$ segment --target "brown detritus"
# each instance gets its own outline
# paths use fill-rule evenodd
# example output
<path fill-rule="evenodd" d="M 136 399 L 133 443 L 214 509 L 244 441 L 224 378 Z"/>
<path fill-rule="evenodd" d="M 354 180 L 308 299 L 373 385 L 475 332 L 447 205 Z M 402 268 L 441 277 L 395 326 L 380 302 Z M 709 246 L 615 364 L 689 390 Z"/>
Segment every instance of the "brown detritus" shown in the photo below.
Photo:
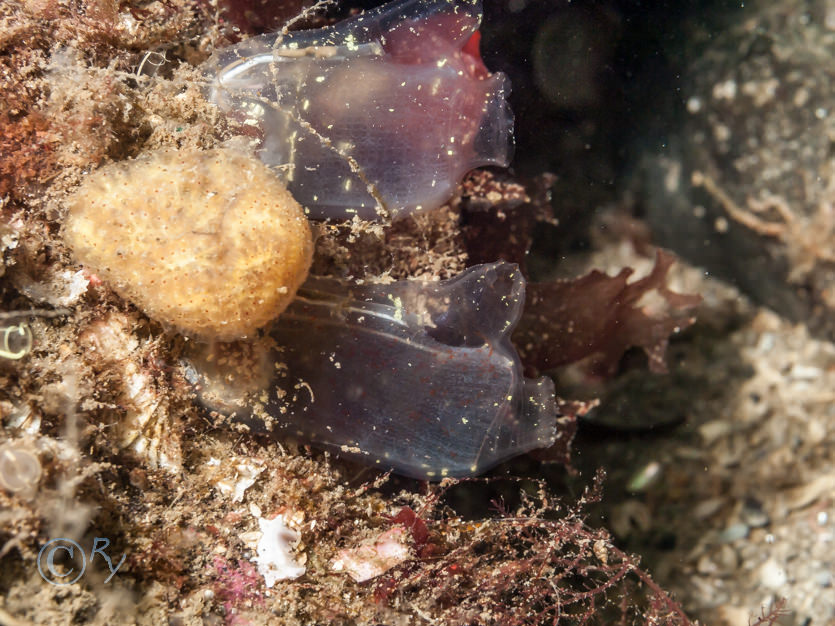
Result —
<path fill-rule="evenodd" d="M 50 91 L 43 110 L 61 140 L 55 158 L 61 167 L 84 168 L 100 164 L 106 157 L 120 159 L 133 154 L 143 135 L 140 112 L 132 103 L 132 95 L 127 87 L 112 70 L 87 66 L 79 54 L 69 50 L 53 52 L 47 69 Z"/>
<path fill-rule="evenodd" d="M 169 50 L 176 44 L 185 56 L 195 57 L 194 50 L 204 45 L 198 38 L 212 17 L 178 1 L 150 3 L 143 9 L 133 9 L 108 0 L 28 0 L 4 3 L 0 11 L 0 88 L 6 96 L 0 119 L 0 144 L 4 157 L 0 170 L 0 195 L 29 196 L 42 190 L 62 168 L 85 168 L 100 163 L 104 157 L 121 158 L 137 152 L 154 121 L 166 119 L 142 101 L 143 95 L 129 88 L 137 50 Z M 175 98 L 170 104 L 191 105 L 195 96 Z M 204 127 L 203 134 L 212 134 Z"/>
<path fill-rule="evenodd" d="M 82 329 L 77 341 L 83 352 L 84 360 L 94 373 L 99 385 L 87 403 L 87 411 L 92 419 L 88 428 L 89 444 L 117 453 L 125 451 L 140 458 L 151 468 L 163 468 L 171 472 L 180 471 L 182 464 L 182 437 L 190 407 L 187 398 L 183 398 L 162 354 L 176 354 L 163 337 L 145 338 L 138 336 L 136 317 L 114 312 L 91 322 Z"/>
<path fill-rule="evenodd" d="M 341 223 L 323 223 L 315 227 L 317 235 L 311 274 L 363 279 L 369 276 L 382 276 L 390 269 L 392 262 L 391 255 L 385 246 L 386 227 L 378 223 L 364 222 L 356 218 L 350 221 Z"/>
<path fill-rule="evenodd" d="M 41 184 L 56 174 L 57 165 L 54 153 L 60 137 L 52 128 L 49 122 L 41 113 L 32 112 L 16 120 L 11 120 L 6 112 L 0 114 L 0 151 L 5 156 L 0 163 L 0 195 L 18 195 L 25 196 L 33 192 L 32 185 L 35 178 Z"/>
<path fill-rule="evenodd" d="M 184 354 L 192 365 L 205 373 L 202 382 L 195 386 L 195 390 L 200 394 L 201 400 L 211 411 L 230 416 L 237 412 L 248 413 L 247 402 L 261 403 L 256 399 L 268 389 L 273 371 L 280 366 L 269 359 L 271 349 L 275 348 L 274 342 L 267 335 L 262 339 L 224 343 L 219 342 L 207 343 L 199 343 L 191 342 L 185 346 Z"/>
<path fill-rule="evenodd" d="M 20 3 L 26 15 L 35 21 L 34 29 L 49 32 L 56 43 L 73 45 L 84 49 L 85 53 L 96 60 L 107 58 L 115 52 L 140 48 L 152 49 L 170 46 L 172 42 L 188 40 L 190 36 L 196 38 L 201 20 L 208 20 L 210 15 L 199 15 L 191 4 L 174 0 L 146 3 L 141 7 L 132 6 L 112 0 L 24 0 Z"/>
<path fill-rule="evenodd" d="M 699 296 L 674 293 L 665 286 L 666 275 L 676 258 L 672 254 L 658 249 L 655 266 L 650 275 L 631 283 L 627 282 L 633 270 L 625 268 L 612 277 L 595 270 L 578 279 L 528 284 L 525 310 L 513 338 L 531 375 L 588 358 L 587 368 L 591 373 L 604 376 L 613 374 L 621 357 L 629 347 L 640 347 L 646 352 L 651 371 L 666 372 L 664 356 L 669 336 L 680 331 L 693 323 L 694 319 L 687 314 L 700 300 Z M 649 292 L 657 292 L 664 306 L 662 312 L 654 313 L 639 306 L 639 301 Z"/>
<path fill-rule="evenodd" d="M 452 277 L 471 265 L 464 250 L 459 223 L 458 212 L 453 203 L 431 212 L 415 214 L 394 223 L 386 235 L 386 245 L 392 257 L 391 277 L 397 280 L 405 278 L 444 279 Z"/>
<path fill-rule="evenodd" d="M 325 223 L 320 226 L 315 255 L 311 274 L 389 282 L 405 278 L 448 278 L 460 272 L 468 265 L 460 230 L 457 209 L 452 206 L 445 206 L 435 211 L 415 214 L 392 223 L 383 224 L 356 219 L 342 223 Z"/>
<path fill-rule="evenodd" d="M 0 196 L 23 197 L 31 191 L 36 179 L 49 180 L 55 170 L 54 152 L 59 136 L 51 128 L 50 120 L 36 110 L 36 104 L 46 88 L 43 74 L 50 43 L 48 39 L 32 20 L 14 9 L 13 3 L 4 3 L 0 8 L 0 90 L 4 95 L 4 105 L 0 114 L 0 151 L 3 155 L 0 165 Z"/>
<path fill-rule="evenodd" d="M 517 263 L 524 268 L 525 258 L 531 246 L 534 226 L 539 223 L 555 223 L 548 192 L 553 176 L 546 174 L 538 177 L 527 190 L 523 185 L 485 170 L 477 170 L 469 174 L 462 183 L 460 195 L 436 211 L 416 214 L 389 224 L 362 221 L 357 219 L 344 223 L 329 223 L 321 226 L 312 274 L 390 281 L 405 278 L 448 278 L 473 265 L 501 260 Z"/>
<path fill-rule="evenodd" d="M 555 177 L 546 173 L 537 177 L 526 187 L 514 181 L 485 170 L 480 170 L 471 173 L 462 183 L 462 196 L 460 204 L 462 228 L 470 265 L 503 260 L 519 264 L 526 276 L 526 258 L 533 241 L 534 228 L 541 223 L 556 224 L 550 196 L 550 189 Z"/>
<path fill-rule="evenodd" d="M 305 8 L 314 4 L 313 0 L 221 0 L 216 4 L 219 17 L 231 26 L 238 32 L 245 35 L 251 35 L 277 31 L 290 19 L 296 16 Z M 206 0 L 199 0 L 201 4 L 211 6 L 211 3 Z"/>
<path fill-rule="evenodd" d="M 200 19 L 185 4 L 156 2 L 143 9 L 141 19 L 134 17 L 131 10 L 109 0 L 82 2 L 55 0 L 29 0 L 21 3 L 5 2 L 0 17 L 4 18 L 0 44 L 5 53 L 0 60 L 0 86 L 7 97 L 0 119 L 0 147 L 5 157 L 0 167 L 0 195 L 35 197 L 60 172 L 71 180 L 74 169 L 100 163 L 104 157 L 124 157 L 139 146 L 144 131 L 135 97 L 125 85 L 126 72 L 131 70 L 131 46 L 154 49 L 160 46 L 170 47 L 170 41 L 182 41 L 189 31 L 196 35 Z M 116 68 L 124 71 L 120 77 Z"/>

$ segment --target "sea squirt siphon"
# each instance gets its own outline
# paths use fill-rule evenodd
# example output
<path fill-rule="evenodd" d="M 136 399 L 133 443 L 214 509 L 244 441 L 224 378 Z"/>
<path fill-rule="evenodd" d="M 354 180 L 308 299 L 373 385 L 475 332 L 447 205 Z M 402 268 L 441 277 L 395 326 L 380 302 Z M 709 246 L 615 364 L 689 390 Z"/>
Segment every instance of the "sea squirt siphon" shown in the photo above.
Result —
<path fill-rule="evenodd" d="M 478 53 L 479 25 L 482 15 L 481 0 L 397 0 L 328 27 L 313 30 L 265 34 L 217 51 L 204 65 L 209 81 L 208 97 L 227 115 L 257 134 L 260 139 L 259 157 L 269 166 L 279 166 L 288 188 L 314 219 L 359 217 L 371 220 L 386 212 L 396 219 L 414 211 L 435 209 L 449 199 L 466 171 L 484 165 L 508 166 L 512 150 L 512 115 L 505 99 L 510 86 L 504 74 L 488 72 Z"/>
<path fill-rule="evenodd" d="M 273 327 L 270 335 L 277 345 L 253 370 L 266 373 L 241 401 L 230 401 L 237 391 L 222 388 L 232 377 L 217 365 L 223 359 L 193 360 L 189 372 L 205 405 L 263 430 L 265 423 L 277 435 L 297 437 L 356 460 L 420 479 L 436 479 L 474 475 L 516 455 L 554 443 L 556 414 L 553 382 L 549 378 L 525 379 L 518 354 L 509 339 L 524 304 L 525 281 L 516 265 L 500 262 L 472 267 L 452 279 L 438 282 L 401 281 L 390 284 L 360 285 L 311 276 Z M 238 365 L 246 359 L 229 359 Z"/>

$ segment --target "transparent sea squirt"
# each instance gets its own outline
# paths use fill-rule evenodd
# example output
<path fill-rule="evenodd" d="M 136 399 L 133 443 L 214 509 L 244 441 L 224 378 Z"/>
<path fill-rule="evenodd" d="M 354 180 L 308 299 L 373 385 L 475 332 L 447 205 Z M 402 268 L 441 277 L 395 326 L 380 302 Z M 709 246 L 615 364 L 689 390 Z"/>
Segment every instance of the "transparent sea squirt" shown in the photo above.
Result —
<path fill-rule="evenodd" d="M 502 73 L 489 74 L 477 51 L 481 14 L 481 0 L 398 0 L 328 27 L 314 30 L 265 34 L 216 52 L 205 65 L 211 81 L 210 97 L 225 114 L 252 128 L 260 139 L 259 157 L 267 164 L 278 167 L 294 197 L 310 211 L 310 218 L 375 218 L 386 213 L 396 218 L 415 211 L 436 208 L 450 198 L 464 173 L 478 166 L 509 164 L 512 148 L 512 116 L 505 99 L 510 84 Z"/>
<path fill-rule="evenodd" d="M 449 280 L 438 282 L 402 281 L 387 285 L 359 285 L 315 277 L 309 278 L 294 301 L 276 322 L 270 335 L 280 347 L 267 359 L 271 376 L 266 393 L 256 392 L 247 403 L 233 412 L 257 428 L 257 414 L 273 417 L 272 432 L 294 436 L 368 464 L 421 479 L 476 475 L 511 457 L 555 442 L 556 411 L 553 381 L 545 377 L 535 380 L 524 378 L 520 359 L 509 339 L 524 304 L 525 281 L 516 265 L 502 262 L 473 267 Z"/>

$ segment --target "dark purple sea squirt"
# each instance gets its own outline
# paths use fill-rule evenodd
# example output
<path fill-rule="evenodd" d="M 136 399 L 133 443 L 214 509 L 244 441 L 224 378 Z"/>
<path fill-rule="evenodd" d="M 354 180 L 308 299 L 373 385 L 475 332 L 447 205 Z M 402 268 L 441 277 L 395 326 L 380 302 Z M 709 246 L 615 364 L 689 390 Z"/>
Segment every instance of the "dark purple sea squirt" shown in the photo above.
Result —
<path fill-rule="evenodd" d="M 478 53 L 479 27 L 482 13 L 480 0 L 398 0 L 322 29 L 260 35 L 216 52 L 204 65 L 211 84 L 208 96 L 226 115 L 260 138 L 259 157 L 268 165 L 275 166 L 292 193 L 314 219 L 359 217 L 373 220 L 386 213 L 396 218 L 416 211 L 437 208 L 450 198 L 466 171 L 485 165 L 508 165 L 512 149 L 512 117 L 505 98 L 510 86 L 503 73 L 489 74 Z"/>
<path fill-rule="evenodd" d="M 421 479 L 476 475 L 507 459 L 554 443 L 556 407 L 553 382 L 548 378 L 524 379 L 520 358 L 509 340 L 525 301 L 525 281 L 517 265 L 501 262 L 472 267 L 452 279 L 438 282 L 400 281 L 387 285 L 361 285 L 317 277 L 309 278 L 294 301 L 276 322 L 270 335 L 279 347 L 261 360 L 260 371 L 268 373 L 240 404 L 228 399 L 237 394 L 217 382 L 227 375 L 213 366 L 203 368 L 196 359 L 192 373 L 205 404 L 262 429 L 267 421 L 274 434 L 294 436 L 366 463 Z"/>

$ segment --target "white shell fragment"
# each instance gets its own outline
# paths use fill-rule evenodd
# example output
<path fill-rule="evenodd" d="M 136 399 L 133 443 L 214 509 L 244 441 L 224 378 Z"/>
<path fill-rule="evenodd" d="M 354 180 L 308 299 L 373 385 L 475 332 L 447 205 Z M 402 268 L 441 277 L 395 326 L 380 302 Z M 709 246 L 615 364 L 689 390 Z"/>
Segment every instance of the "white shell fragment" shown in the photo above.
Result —
<path fill-rule="evenodd" d="M 377 536 L 372 542 L 349 549 L 340 550 L 337 559 L 331 563 L 331 570 L 339 572 L 345 571 L 355 582 L 361 583 L 381 575 L 396 566 L 412 557 L 411 549 L 408 543 L 408 532 L 403 526 L 397 526 Z"/>
<path fill-rule="evenodd" d="M 257 565 L 258 572 L 264 577 L 266 586 L 271 589 L 278 580 L 294 579 L 304 575 L 306 568 L 296 562 L 293 555 L 293 548 L 300 542 L 300 534 L 287 525 L 283 515 L 279 515 L 271 520 L 257 518 L 262 534 L 257 546 L 257 556 L 251 560 Z"/>
<path fill-rule="evenodd" d="M 259 476 L 264 470 L 264 463 L 258 460 L 242 457 L 226 458 L 222 464 L 219 459 L 211 458 L 207 464 L 214 469 L 215 475 L 211 480 L 216 489 L 221 493 L 231 497 L 233 503 L 242 502 L 244 498 L 246 490 L 254 484 Z"/>

